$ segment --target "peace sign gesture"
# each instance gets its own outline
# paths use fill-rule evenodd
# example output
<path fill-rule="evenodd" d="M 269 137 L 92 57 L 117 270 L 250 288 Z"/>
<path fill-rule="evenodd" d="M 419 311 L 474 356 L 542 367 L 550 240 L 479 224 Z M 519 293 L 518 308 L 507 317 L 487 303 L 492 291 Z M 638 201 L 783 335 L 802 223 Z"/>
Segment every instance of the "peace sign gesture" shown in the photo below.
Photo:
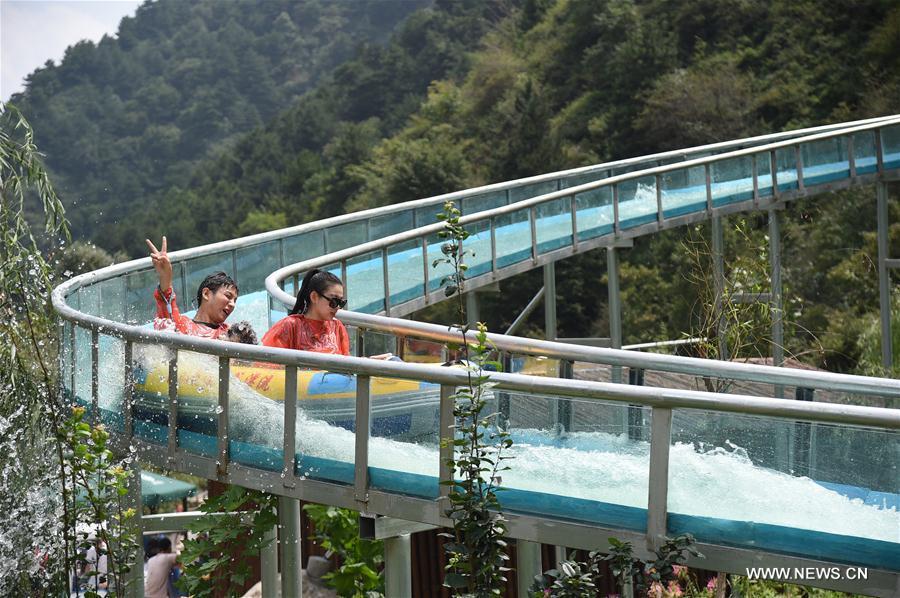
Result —
<path fill-rule="evenodd" d="M 145 240 L 150 250 L 150 256 L 159 278 L 159 287 L 164 292 L 168 291 L 171 287 L 173 276 L 173 269 L 167 253 L 167 240 L 165 236 L 162 237 L 161 249 L 159 249 L 148 239 Z"/>

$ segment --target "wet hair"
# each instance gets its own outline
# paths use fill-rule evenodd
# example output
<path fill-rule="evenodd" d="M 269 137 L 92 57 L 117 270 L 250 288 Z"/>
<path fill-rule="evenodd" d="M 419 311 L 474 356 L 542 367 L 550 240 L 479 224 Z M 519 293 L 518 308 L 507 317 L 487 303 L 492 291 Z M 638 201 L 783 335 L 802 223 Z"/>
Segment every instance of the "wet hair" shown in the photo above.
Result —
<path fill-rule="evenodd" d="M 331 286 L 339 285 L 343 285 L 341 279 L 329 272 L 318 269 L 311 269 L 304 277 L 300 288 L 297 294 L 296 302 L 289 313 L 290 315 L 307 313 L 310 303 L 310 293 L 314 291 L 321 295 Z"/>
<path fill-rule="evenodd" d="M 202 304 L 203 296 L 202 291 L 206 288 L 210 289 L 211 293 L 215 293 L 220 287 L 233 287 L 238 293 L 238 287 L 234 280 L 223 271 L 219 271 L 209 275 L 204 278 L 199 287 L 197 293 L 197 304 L 198 308 Z"/>
<path fill-rule="evenodd" d="M 158 545 L 159 549 L 158 553 L 168 553 L 172 552 L 172 544 L 170 538 L 163 536 L 158 539 Z"/>
<path fill-rule="evenodd" d="M 233 342 L 256 345 L 258 344 L 258 339 L 257 335 L 249 322 L 245 321 L 240 321 L 230 326 L 225 335 L 225 340 Z"/>
<path fill-rule="evenodd" d="M 157 534 L 146 540 L 145 551 L 145 559 L 151 558 L 162 552 L 171 552 L 172 545 L 168 537 L 163 534 Z"/>

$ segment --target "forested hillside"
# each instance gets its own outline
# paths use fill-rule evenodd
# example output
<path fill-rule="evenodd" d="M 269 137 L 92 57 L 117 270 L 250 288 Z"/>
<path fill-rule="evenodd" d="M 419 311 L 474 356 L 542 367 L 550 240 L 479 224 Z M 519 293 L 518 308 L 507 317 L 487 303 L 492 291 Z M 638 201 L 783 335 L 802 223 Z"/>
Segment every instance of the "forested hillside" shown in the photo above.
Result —
<path fill-rule="evenodd" d="M 105 144 L 93 144 L 83 165 L 119 164 L 121 181 L 88 167 L 85 179 L 97 185 L 77 200 L 105 208 L 103 247 L 140 254 L 142 238 L 166 232 L 178 248 L 304 222 L 340 213 L 573 166 L 779 130 L 900 112 L 900 7 L 891 0 L 834 1 L 663 0 L 442 0 L 412 13 L 384 44 L 361 43 L 308 92 L 269 120 L 277 106 L 261 107 L 252 96 L 241 96 L 259 125 L 216 154 L 236 128 L 199 136 L 219 140 L 179 160 L 151 153 L 178 123 L 142 110 L 142 146 L 121 129 L 136 113 L 122 108 L 109 130 L 121 130 Z M 871 329 L 876 306 L 874 190 L 863 189 L 790 205 L 784 217 L 786 314 L 789 352 L 815 364 L 842 370 L 869 369 L 878 346 Z M 622 279 L 626 343 L 698 334 L 708 231 L 702 226 L 645 238 L 623 254 Z M 606 335 L 605 256 L 599 251 L 560 263 L 560 336 Z M 727 235 L 730 280 L 745 287 L 766 290 L 765 215 L 730 219 Z M 111 112 L 102 99 L 98 113 L 83 113 L 75 132 L 65 120 L 65 101 L 48 92 L 42 103 L 28 96 L 25 107 L 44 106 L 31 117 L 42 126 L 55 173 L 60 146 L 81 144 Z M 540 273 L 533 272 L 504 283 L 503 295 L 484 295 L 483 315 L 494 331 L 505 328 L 512 316 L 508 296 L 526 298 L 540 286 Z M 336 11 L 365 32 L 384 3 L 289 3 L 288 14 L 310 6 Z M 140 168 L 116 143 L 138 149 L 152 167 Z M 892 255 L 900 255 L 900 212 L 892 202 L 895 246 Z M 208 42 L 184 34 L 165 43 L 201 47 Z M 200 115 L 213 104 L 193 92 L 187 100 Z M 195 138 L 186 124 L 174 146 L 188 148 Z M 72 211 L 77 225 L 99 216 L 78 206 Z M 323 64 L 335 56 L 311 44 L 307 50 Z M 747 343 L 748 354 L 767 351 L 763 336 Z M 160 72 L 185 71 L 158 56 Z M 151 78 L 137 78 L 114 84 L 147 87 Z M 235 72 L 251 79 L 260 69 L 240 67 Z M 755 330 L 766 332 L 765 314 L 756 316 Z M 142 9 L 142 14 L 169 6 L 164 0 Z M 102 87 L 88 86 L 81 93 L 102 95 Z M 284 86 L 283 100 L 301 88 Z M 539 317 L 534 317 L 530 331 L 539 333 Z M 283 21 L 268 2 L 264 11 Z M 217 117 L 203 123 L 232 123 Z"/>
<path fill-rule="evenodd" d="M 900 112 L 900 6 L 884 1 L 818 3 L 781 0 L 763 3 L 740 0 L 678 2 L 527 0 L 519 10 L 490 29 L 463 71 L 456 68 L 431 86 L 427 100 L 403 122 L 403 110 L 347 110 L 363 97 L 380 107 L 403 78 L 400 69 L 378 78 L 397 58 L 389 52 L 377 67 L 363 68 L 364 57 L 348 64 L 328 84 L 269 126 L 245 138 L 236 151 L 202 170 L 192 189 L 172 195 L 187 214 L 197 205 L 203 214 L 227 206 L 225 231 L 242 234 L 350 211 L 563 168 L 779 130 Z M 870 369 L 877 362 L 875 249 L 874 191 L 857 189 L 827 200 L 797 202 L 784 214 L 787 353 L 829 369 Z M 701 334 L 703 269 L 709 270 L 708 231 L 700 227 L 641 240 L 622 259 L 626 343 Z M 606 335 L 605 256 L 598 252 L 559 264 L 561 336 Z M 727 233 L 731 281 L 746 288 L 768 290 L 764 216 L 733 220 Z M 504 329 L 512 319 L 507 297 L 527 297 L 541 285 L 536 271 L 505 283 L 503 295 L 484 295 L 483 315 L 494 329 Z M 768 354 L 768 315 L 748 313 L 745 355 Z M 201 223 L 191 227 L 195 243 L 229 236 Z M 318 147 L 308 144 L 311 129 L 319 135 Z M 383 140 L 379 138 L 402 121 L 402 128 Z M 540 318 L 533 318 L 531 331 L 540 333 Z"/>
<path fill-rule="evenodd" d="M 188 183 L 196 165 L 220 153 L 237 136 L 267 122 L 354 53 L 359 45 L 382 43 L 404 16 L 428 4 L 428 0 L 355 0 L 351 3 L 316 0 L 217 1 L 154 0 L 141 5 L 135 16 L 122 19 L 117 37 L 105 37 L 97 44 L 85 41 L 69 48 L 59 66 L 51 63 L 29 75 L 26 90 L 11 99 L 33 123 L 56 185 L 67 206 L 75 235 L 98 239 L 104 246 L 116 248 L 115 234 L 108 238 L 109 225 L 131 220 L 139 208 L 154 206 L 154 193 Z"/>

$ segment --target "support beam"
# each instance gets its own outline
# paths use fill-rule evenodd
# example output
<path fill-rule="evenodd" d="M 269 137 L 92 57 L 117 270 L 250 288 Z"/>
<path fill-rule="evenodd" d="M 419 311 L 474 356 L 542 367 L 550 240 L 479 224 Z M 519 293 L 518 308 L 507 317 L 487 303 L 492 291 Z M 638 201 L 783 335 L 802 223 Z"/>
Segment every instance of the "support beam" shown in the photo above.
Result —
<path fill-rule="evenodd" d="M 727 342 L 726 319 L 723 312 L 725 286 L 724 269 L 724 248 L 723 217 L 716 216 L 711 219 L 713 275 L 715 298 L 715 312 L 718 316 L 717 334 L 719 354 L 719 360 L 730 360 L 729 350 Z"/>
<path fill-rule="evenodd" d="M 385 596 L 401 598 L 411 598 L 412 594 L 411 573 L 411 535 L 406 534 L 384 539 L 384 562 Z"/>
<path fill-rule="evenodd" d="M 518 596 L 528 596 L 530 587 L 533 582 L 535 576 L 542 574 L 541 544 L 524 540 L 516 540 L 516 560 L 517 590 Z"/>
<path fill-rule="evenodd" d="M 621 301 L 619 285 L 618 262 L 617 248 L 613 247 L 606 247 L 607 261 L 609 309 L 610 332 L 611 344 L 612 348 L 619 349 L 622 345 L 622 334 Z M 622 370 L 621 366 L 613 366 L 612 371 L 612 383 L 621 383 L 622 379 Z"/>
<path fill-rule="evenodd" d="M 480 320 L 479 302 L 475 290 L 471 290 L 465 293 L 467 318 L 467 323 L 470 327 L 474 328 Z"/>
<path fill-rule="evenodd" d="M 265 534 L 265 540 L 269 543 L 260 550 L 261 576 L 261 594 L 262 598 L 276 598 L 278 595 L 278 556 L 277 529 L 274 527 Z"/>
<path fill-rule="evenodd" d="M 880 305 L 882 364 L 887 374 L 893 363 L 893 355 L 891 323 L 891 298 L 889 264 L 889 236 L 888 231 L 889 225 L 887 184 L 879 181 L 876 185 L 877 209 L 877 237 L 878 259 L 879 295 Z"/>
<path fill-rule="evenodd" d="M 371 429 L 370 421 L 371 411 L 370 376 L 358 375 L 356 382 L 356 419 L 355 452 L 354 495 L 360 507 L 360 511 L 364 513 L 368 497 L 368 481 L 369 444 Z"/>
<path fill-rule="evenodd" d="M 651 436 L 649 474 L 649 489 L 647 515 L 647 550 L 655 550 L 661 546 L 664 541 L 667 530 L 667 504 L 669 469 L 669 454 L 671 441 L 672 421 L 672 408 L 654 407 L 651 413 Z"/>
<path fill-rule="evenodd" d="M 136 459 L 129 464 L 131 475 L 128 479 L 128 493 L 124 499 L 127 507 L 135 509 L 135 514 L 130 525 L 132 532 L 137 540 L 137 549 L 130 569 L 125 575 L 125 595 L 134 598 L 144 598 L 144 582 L 143 569 L 144 555 L 142 518 L 141 477 L 140 473 L 141 469 Z"/>
<path fill-rule="evenodd" d="M 280 532 L 281 554 L 281 596 L 286 597 L 302 597 L 301 553 L 300 500 L 282 496 L 278 496 L 278 519 Z"/>
<path fill-rule="evenodd" d="M 775 210 L 768 210 L 769 228 L 769 243 L 771 267 L 771 302 L 773 347 L 772 352 L 774 366 L 782 366 L 784 362 L 783 302 L 782 297 L 781 243 L 781 232 L 779 211 Z M 779 398 L 783 393 L 778 393 Z"/>
<path fill-rule="evenodd" d="M 545 338 L 551 341 L 556 339 L 558 335 L 557 324 L 555 263 L 551 262 L 543 266 L 544 286 L 544 301 L 545 323 Z"/>
<path fill-rule="evenodd" d="M 542 287 L 529 302 L 519 315 L 515 319 L 504 334 L 506 335 L 510 335 L 527 319 L 537 306 L 538 304 L 544 297 L 545 289 Z"/>

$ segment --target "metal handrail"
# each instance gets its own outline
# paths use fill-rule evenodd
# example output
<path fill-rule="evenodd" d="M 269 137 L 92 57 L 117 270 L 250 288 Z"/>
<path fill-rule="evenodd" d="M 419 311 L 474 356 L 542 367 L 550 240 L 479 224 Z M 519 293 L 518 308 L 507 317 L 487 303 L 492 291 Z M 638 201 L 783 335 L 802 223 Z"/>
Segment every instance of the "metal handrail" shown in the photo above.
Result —
<path fill-rule="evenodd" d="M 492 333 L 487 333 L 488 342 L 498 350 L 518 354 L 540 356 L 562 360 L 672 372 L 704 377 L 738 380 L 896 398 L 900 396 L 900 381 L 892 379 L 731 362 L 672 355 L 579 345 Z M 341 310 L 338 314 L 339 319 L 347 324 L 365 329 L 387 332 L 400 337 L 412 337 L 444 343 L 460 343 L 460 332 L 448 330 L 447 326 Z M 475 342 L 475 333 L 469 332 L 466 337 L 469 342 Z"/>
<path fill-rule="evenodd" d="M 460 199 L 593 172 L 632 167 L 636 165 L 728 148 L 761 143 L 776 139 L 795 138 L 815 132 L 842 130 L 854 126 L 885 121 L 896 117 L 889 115 L 856 121 L 806 128 L 675 150 L 559 171 L 452 192 L 422 199 L 368 209 L 286 228 L 170 252 L 168 257 L 175 263 L 198 257 L 234 250 L 354 222 L 367 220 L 375 217 Z M 70 290 L 112 278 L 119 274 L 130 273 L 150 265 L 149 258 L 139 258 L 73 277 L 83 282 Z"/>
<path fill-rule="evenodd" d="M 605 400 L 656 407 L 698 409 L 795 419 L 813 422 L 836 423 L 900 430 L 900 410 L 842 404 L 812 403 L 687 390 L 668 389 L 526 375 L 490 372 L 491 383 L 498 389 L 531 394 Z M 109 322 L 94 316 L 85 316 L 66 306 L 57 305 L 60 298 L 55 290 L 54 303 L 63 318 L 87 326 L 93 331 L 135 343 L 158 343 L 176 350 L 196 352 L 222 357 L 366 376 L 378 376 L 423 381 L 441 385 L 460 386 L 469 384 L 469 373 L 460 369 L 294 350 L 227 342 Z"/>
<path fill-rule="evenodd" d="M 623 350 L 589 347 L 492 334 L 489 339 L 500 350 L 526 354 L 541 355 L 567 360 L 668 371 L 688 374 L 857 393 L 894 397 L 900 396 L 900 382 L 888 379 L 709 360 L 667 355 L 635 353 Z M 900 117 L 895 116 L 878 122 L 763 146 L 617 176 L 528 199 L 509 206 L 505 206 L 462 217 L 459 221 L 464 224 L 493 219 L 497 216 L 601 187 L 616 184 L 620 182 L 687 168 L 691 168 L 743 156 L 775 151 L 779 149 L 879 128 L 886 125 L 900 124 Z M 290 307 L 295 299 L 280 288 L 279 283 L 290 276 L 309 269 L 339 262 L 344 264 L 350 259 L 400 243 L 425 238 L 443 229 L 443 223 L 435 223 L 279 269 L 266 277 L 266 289 L 275 299 Z M 342 310 L 339 317 L 345 323 L 368 329 L 391 332 L 401 336 L 413 336 L 443 342 L 459 340 L 444 327 Z"/>
<path fill-rule="evenodd" d="M 114 321 L 78 311 L 67 304 L 69 294 L 87 285 L 149 267 L 148 257 L 76 277 L 54 289 L 51 301 L 61 317 L 69 322 L 69 374 L 64 381 L 75 393 L 76 366 L 86 356 L 90 363 L 90 396 L 94 418 L 99 416 L 100 378 L 100 341 L 106 336 L 124 339 L 124 431 L 112 429 L 115 443 L 123 450 L 130 445 L 153 463 L 266 490 L 294 498 L 309 498 L 377 513 L 447 525 L 436 503 L 369 487 L 369 426 L 372 404 L 368 382 L 373 375 L 429 382 L 440 385 L 441 400 L 439 434 L 445 440 L 453 437 L 451 396 L 456 388 L 469 382 L 469 373 L 458 369 L 238 344 L 159 331 Z M 647 521 L 646 537 L 648 547 L 657 546 L 666 532 L 669 455 L 672 438 L 672 414 L 675 409 L 691 409 L 900 431 L 900 410 L 837 404 L 813 403 L 688 390 L 677 390 L 515 374 L 490 373 L 490 383 L 496 389 L 539 396 L 611 401 L 626 405 L 643 405 L 650 409 Z M 302 367 L 357 375 L 353 486 L 306 479 L 298 474 L 296 415 L 297 370 Z M 232 462 L 228 446 L 231 358 L 285 365 L 283 450 L 284 468 L 280 474 Z M 178 351 L 199 352 L 218 357 L 217 447 L 214 457 L 196 454 L 178 445 Z M 491 335 L 490 340 L 521 352 L 537 351 L 545 355 L 584 361 L 600 356 L 611 364 L 643 363 L 646 369 L 691 368 L 689 373 L 714 372 L 724 366 L 732 378 L 736 372 L 766 382 L 796 380 L 800 385 L 818 387 L 805 372 L 715 362 L 661 355 L 651 355 Z M 169 429 L 166 452 L 138 438 L 132 409 L 135 383 L 132 362 L 137 343 L 153 343 L 169 347 L 168 405 Z M 174 253 L 175 260 L 224 251 L 368 216 L 377 210 Z M 459 336 L 440 326 L 346 312 L 341 317 L 369 330 L 380 327 L 411 335 L 458 340 Z M 813 374 L 817 380 L 853 392 L 895 396 L 899 390 L 897 381 L 832 374 Z M 538 527 L 544 516 L 536 515 L 533 521 L 523 516 L 515 535 L 533 541 L 547 540 Z M 704 546 L 704 552 L 747 561 L 745 550 L 721 546 Z M 439 455 L 439 479 L 446 484 L 452 477 L 445 458 L 453 443 L 447 442 Z M 90 330 L 91 351 L 76 354 L 76 329 Z M 471 190 L 402 205 L 392 210 L 477 194 Z M 897 578 L 887 571 L 878 586 L 895 587 Z M 566 522 L 551 516 L 548 526 L 566 526 Z M 594 528 L 588 526 L 576 533 L 594 535 Z M 582 539 L 577 545 L 593 545 Z"/>
<path fill-rule="evenodd" d="M 824 140 L 900 124 L 900 115 L 895 115 L 875 123 L 832 131 L 714 155 L 614 176 L 519 201 L 515 203 L 459 217 L 460 225 L 472 224 L 512 213 L 553 201 L 609 186 L 615 187 L 620 183 L 711 164 L 736 158 L 754 155 L 807 143 Z M 443 230 L 444 224 L 440 222 L 435 223 L 365 243 L 349 248 L 286 266 L 275 271 L 266 278 L 266 289 L 274 297 L 286 305 L 292 305 L 294 299 L 282 290 L 279 284 L 290 276 L 314 268 L 341 262 L 394 245 L 432 235 Z M 618 207 L 618 199 L 614 197 L 613 206 Z"/>
<path fill-rule="evenodd" d="M 825 389 L 893 397 L 900 396 L 900 383 L 893 380 L 779 368 L 770 366 L 750 365 L 657 354 L 643 354 L 620 350 L 572 345 L 491 334 L 491 341 L 500 349 L 519 353 L 545 355 L 571 361 L 582 361 L 677 372 L 689 374 Z M 150 258 L 143 258 L 78 276 L 57 287 L 53 293 L 53 305 L 64 318 L 127 339 L 136 331 L 138 339 L 146 330 L 78 312 L 67 305 L 66 297 L 78 288 L 130 272 L 138 267 L 148 265 Z M 474 222 L 543 202 L 626 180 L 732 158 L 737 156 L 755 154 L 797 144 L 797 138 L 792 140 L 691 161 L 610 178 L 519 202 L 515 204 L 463 217 L 461 223 Z M 296 272 L 341 260 L 440 230 L 444 225 L 438 223 L 417 229 L 277 270 L 266 278 L 266 289 L 278 300 L 289 306 L 294 299 L 277 286 L 277 281 Z M 342 311 L 340 318 L 349 324 L 377 330 L 400 331 L 407 335 L 444 341 L 450 340 L 444 327 L 352 312 Z M 886 124 L 900 123 L 900 117 L 892 116 L 859 127 L 841 128 L 801 139 L 804 143 L 878 128 Z M 203 248 L 176 252 L 184 258 L 189 253 Z M 223 249 L 225 244 L 218 244 L 212 247 Z M 235 245 L 240 239 L 227 242 Z"/>

